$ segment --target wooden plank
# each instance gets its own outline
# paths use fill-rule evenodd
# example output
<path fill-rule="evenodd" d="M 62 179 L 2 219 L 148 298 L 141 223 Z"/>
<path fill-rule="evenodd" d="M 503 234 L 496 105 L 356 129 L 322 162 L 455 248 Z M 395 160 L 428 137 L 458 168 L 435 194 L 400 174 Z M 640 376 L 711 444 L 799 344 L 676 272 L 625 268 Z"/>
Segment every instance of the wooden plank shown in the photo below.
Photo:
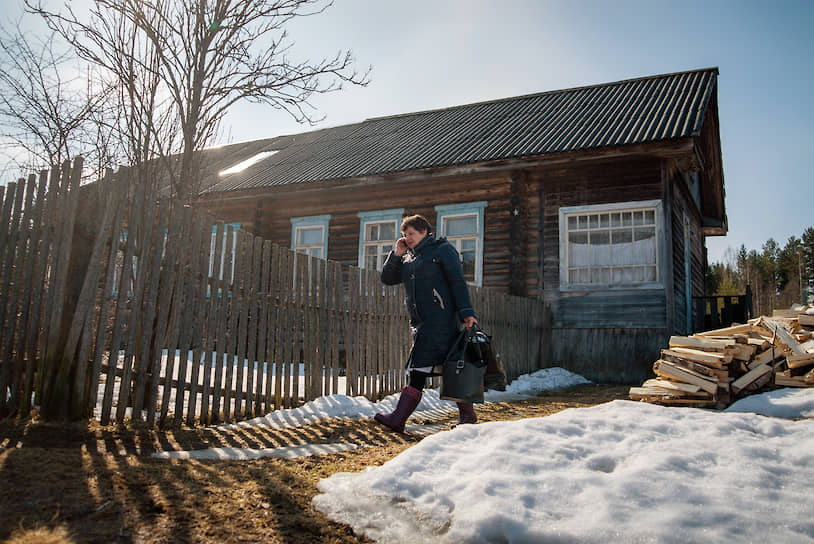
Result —
<path fill-rule="evenodd" d="M 752 324 L 740 324 L 738 325 L 733 325 L 729 327 L 697 333 L 693 336 L 699 337 L 714 336 L 729 336 L 737 334 L 747 334 L 752 331 Z"/>
<path fill-rule="evenodd" d="M 648 379 L 642 385 L 642 387 L 667 389 L 684 393 L 697 393 L 702 391 L 700 386 L 696 385 L 660 379 Z"/>
<path fill-rule="evenodd" d="M 33 219 L 32 234 L 32 239 L 36 241 L 34 249 L 35 259 L 30 279 L 32 283 L 30 287 L 30 314 L 23 342 L 23 358 L 26 364 L 20 411 L 20 417 L 27 417 L 30 412 L 34 375 L 37 365 L 37 346 L 42 313 L 42 302 L 45 285 L 42 279 L 45 275 L 45 263 L 47 259 L 48 251 L 45 245 L 47 234 L 44 224 L 46 217 L 47 204 L 46 195 L 48 170 L 42 170 L 40 175 L 36 200 L 36 212 Z M 0 262 L 2 262 L 2 242 L 0 242 Z"/>
<path fill-rule="evenodd" d="M 331 297 L 330 303 L 332 308 L 330 317 L 331 333 L 331 357 L 332 389 L 331 393 L 335 394 L 339 393 L 339 377 L 341 368 L 340 363 L 340 342 L 343 338 L 344 324 L 342 293 L 342 269 L 338 262 L 332 262 L 330 275 Z M 347 390 L 342 392 L 347 395 Z"/>
<path fill-rule="evenodd" d="M 808 354 L 801 355 L 791 355 L 787 356 L 787 364 L 790 369 L 802 368 L 807 366 L 814 365 L 814 353 Z"/>
<path fill-rule="evenodd" d="M 220 293 L 220 283 L 217 279 L 220 260 L 222 254 L 221 250 L 225 226 L 223 221 L 217 221 L 214 227 L 214 242 L 210 244 L 210 253 L 209 262 L 212 266 L 207 275 L 208 299 L 208 318 L 205 335 L 203 339 L 204 353 L 204 359 L 203 380 L 201 392 L 201 415 L 200 420 L 202 424 L 209 424 L 212 420 L 209 410 L 210 406 L 210 396 L 213 389 L 212 384 L 212 371 L 216 360 L 213 352 L 217 336 Z"/>
<path fill-rule="evenodd" d="M 183 300 L 178 344 L 179 350 L 179 361 L 173 421 L 173 426 L 180 426 L 184 416 L 185 396 L 188 370 L 189 365 L 198 366 L 201 362 L 195 359 L 195 351 L 192 351 L 193 361 L 189 361 L 192 343 L 200 338 L 200 332 L 197 326 L 198 301 L 200 300 L 201 262 L 201 250 L 203 222 L 203 218 L 201 214 L 190 211 L 189 216 L 190 228 L 188 248 L 185 252 L 184 283 L 182 288 Z"/>
<path fill-rule="evenodd" d="M 0 369 L 0 374 L 7 374 L 6 383 L 10 386 L 11 395 L 9 402 L 15 411 L 19 412 L 23 381 L 23 349 L 21 345 L 27 323 L 30 298 L 30 286 L 28 297 L 24 288 L 26 284 L 30 284 L 35 248 L 31 246 L 31 226 L 34 194 L 36 189 L 36 176 L 30 175 L 26 185 L 22 220 L 18 228 L 18 235 L 16 246 L 13 250 L 16 254 L 13 284 L 8 302 L 7 326 L 4 332 L 4 348 L 2 363 L 4 368 Z M 0 393 L 6 389 L 0 385 Z"/>
<path fill-rule="evenodd" d="M 756 355 L 750 363 L 750 368 L 753 363 L 756 366 L 762 364 L 768 364 L 783 358 L 784 357 L 783 352 L 780 348 L 774 348 L 770 347 L 770 348 Z"/>
<path fill-rule="evenodd" d="M 211 421 L 223 421 L 221 402 L 225 397 L 225 390 L 231 387 L 224 387 L 224 369 L 228 376 L 228 366 L 232 361 L 225 362 L 225 358 L 228 353 L 227 345 L 228 327 L 231 311 L 231 295 L 232 283 L 230 273 L 233 260 L 234 236 L 233 226 L 229 225 L 226 229 L 225 248 L 222 250 L 220 245 L 216 245 L 217 255 L 223 252 L 222 262 L 216 255 L 215 262 L 215 274 L 218 279 L 219 290 L 218 311 L 218 326 L 216 347 L 214 388 L 212 402 Z M 219 270 L 218 263 L 224 262 L 223 268 Z"/>
<path fill-rule="evenodd" d="M 671 350 L 663 350 L 662 355 L 662 359 L 670 362 L 703 375 L 719 381 L 726 381 L 729 376 L 728 370 L 722 370 L 714 368 L 705 364 L 694 362 L 686 359 L 682 356 L 677 356 L 671 353 Z"/>
<path fill-rule="evenodd" d="M 757 346 L 747 344 L 743 344 L 737 343 L 734 347 L 730 347 L 726 348 L 725 352 L 732 355 L 734 360 L 745 361 L 749 361 L 753 356 L 757 350 Z"/>
<path fill-rule="evenodd" d="M 225 358 L 225 381 L 223 391 L 223 401 L 222 416 L 224 421 L 231 421 L 233 389 L 234 385 L 235 365 L 239 319 L 239 301 L 240 295 L 239 290 L 240 272 L 240 263 L 242 263 L 243 255 L 241 242 L 242 236 L 238 230 L 233 236 L 230 232 L 230 238 L 235 238 L 233 257 L 227 251 L 227 260 L 234 263 L 234 275 L 230 282 L 230 291 L 229 310 L 227 322 L 227 336 Z M 225 274 L 228 274 L 229 268 L 227 268 Z"/>
<path fill-rule="evenodd" d="M 175 212 L 181 214 L 181 234 L 179 250 L 172 267 L 174 271 L 174 278 L 172 290 L 172 304 L 166 338 L 167 361 L 164 374 L 166 379 L 162 392 L 161 404 L 158 419 L 159 426 L 165 426 L 168 416 L 172 387 L 168 385 L 174 378 L 176 367 L 176 351 L 179 351 L 179 359 L 187 356 L 179 342 L 181 334 L 182 318 L 186 305 L 186 287 L 188 280 L 186 270 L 186 266 L 190 258 L 190 249 L 189 238 L 191 234 L 192 221 L 190 216 L 193 211 L 189 208 L 183 207 Z"/>
<path fill-rule="evenodd" d="M 655 361 L 653 368 L 655 373 L 659 376 L 680 381 L 698 386 L 705 391 L 713 394 L 717 392 L 718 388 L 718 383 L 715 379 L 686 368 L 683 368 L 674 363 L 663 360 Z"/>
<path fill-rule="evenodd" d="M 16 324 L 16 305 L 13 299 L 13 293 L 12 289 L 15 266 L 19 249 L 18 244 L 21 235 L 20 230 L 21 215 L 25 196 L 25 181 L 21 179 L 15 186 L 9 231 L 3 256 L 5 260 L 0 268 L 0 331 L 3 335 L 0 339 L 0 354 L 3 358 L 0 362 L 0 392 L 0 417 L 8 415 L 13 407 L 7 406 L 6 387 L 10 385 L 12 360 L 6 353 L 7 347 L 12 341 Z"/>
<path fill-rule="evenodd" d="M 782 373 L 776 373 L 774 376 L 774 384 L 778 386 L 787 387 L 812 387 L 812 385 L 807 383 L 803 376 L 796 376 L 794 377 L 788 376 Z"/>
<path fill-rule="evenodd" d="M 258 348 L 258 329 L 261 319 L 261 310 L 260 299 L 263 258 L 262 252 L 263 244 L 262 238 L 256 236 L 253 240 L 252 263 L 251 267 L 252 271 L 251 281 L 249 329 L 248 346 L 248 368 L 246 392 L 246 417 L 252 417 L 256 414 L 255 407 L 255 399 L 259 397 L 261 392 L 255 390 L 255 384 L 260 385 L 260 380 L 255 380 L 257 368 L 261 363 Z"/>
<path fill-rule="evenodd" d="M 258 302 L 258 309 L 260 321 L 258 327 L 258 343 L 257 347 L 258 361 L 258 375 L 254 414 L 266 414 L 270 403 L 269 377 L 271 376 L 270 360 L 266 347 L 269 340 L 269 292 L 271 257 L 271 242 L 263 239 L 260 252 L 262 265 L 259 283 Z M 262 381 L 260 377 L 266 377 Z"/>
<path fill-rule="evenodd" d="M 760 365 L 734 381 L 730 385 L 731 390 L 736 394 L 744 389 L 751 384 L 759 380 L 767 374 L 771 374 L 773 372 L 773 368 L 768 365 Z"/>
<path fill-rule="evenodd" d="M 248 321 L 250 301 L 251 267 L 253 247 L 251 235 L 241 230 L 239 234 L 241 256 L 239 260 L 239 272 L 238 291 L 238 296 L 234 298 L 239 308 L 237 313 L 239 317 L 236 341 L 237 350 L 234 395 L 233 419 L 238 419 L 244 416 L 244 410 L 242 401 L 245 388 L 244 376 L 246 363 L 248 330 Z"/>
<path fill-rule="evenodd" d="M 708 365 L 718 369 L 726 369 L 727 364 L 731 362 L 733 358 L 731 354 L 714 352 L 708 352 L 701 350 L 697 350 L 689 348 L 676 347 L 669 350 L 662 350 L 662 353 L 667 353 L 691 361 Z"/>
<path fill-rule="evenodd" d="M 168 348 L 168 358 L 171 350 L 167 345 L 167 333 L 171 325 L 171 314 L 173 303 L 176 267 L 179 252 L 185 243 L 183 223 L 184 217 L 177 202 L 172 202 L 169 209 L 169 223 L 159 286 L 159 290 L 156 325 L 154 333 L 155 339 L 150 359 L 149 382 L 145 387 L 147 395 L 147 423 L 153 425 L 155 421 L 156 411 L 160 410 L 158 394 L 159 379 L 161 372 L 161 363 L 164 347 Z"/>
<path fill-rule="evenodd" d="M 283 272 L 282 264 L 283 260 L 281 247 L 273 243 L 271 257 L 270 302 L 270 310 L 271 316 L 268 321 L 274 325 L 270 329 L 270 334 L 273 327 L 274 336 L 267 345 L 274 375 L 273 382 L 273 405 L 275 410 L 282 406 L 283 392 L 282 386 L 283 374 L 282 370 L 283 366 L 284 350 L 282 345 L 285 316 L 282 299 L 284 295 Z"/>
<path fill-rule="evenodd" d="M 68 382 L 75 357 L 76 369 L 73 384 L 73 394 L 70 407 L 70 415 L 72 420 L 91 416 L 87 409 L 92 395 L 95 400 L 96 392 L 86 388 L 86 380 L 93 321 L 95 316 L 97 292 L 103 265 L 111 244 L 111 240 L 115 231 L 114 224 L 117 209 L 116 204 L 116 194 L 110 190 L 104 204 L 105 208 L 99 229 L 90 255 L 85 277 L 76 306 L 63 357 L 60 375 L 57 381 L 58 386 Z M 78 354 L 76 352 L 81 337 L 83 342 Z"/>
<path fill-rule="evenodd" d="M 196 228 L 198 234 L 192 237 L 197 240 L 193 247 L 193 253 L 191 261 L 191 271 L 192 280 L 189 293 L 193 300 L 190 309 L 190 318 L 186 325 L 190 332 L 186 343 L 189 357 L 189 370 L 184 369 L 184 379 L 189 375 L 180 411 L 176 401 L 175 425 L 180 425 L 182 421 L 188 426 L 194 426 L 197 414 L 198 402 L 197 396 L 201 388 L 200 379 L 203 364 L 203 345 L 206 322 L 208 318 L 207 311 L 208 268 L 211 237 L 211 220 L 203 214 L 196 213 L 197 217 Z"/>
<path fill-rule="evenodd" d="M 63 176 L 65 180 L 62 193 L 64 199 L 62 205 L 61 222 L 58 226 L 59 236 L 54 240 L 58 248 L 54 265 L 55 269 L 53 293 L 53 301 L 48 328 L 47 342 L 44 357 L 47 366 L 44 378 L 41 399 L 41 412 L 45 418 L 58 414 L 60 407 L 54 406 L 55 398 L 63 393 L 54 390 L 56 354 L 61 352 L 62 347 L 61 342 L 62 327 L 72 242 L 79 198 L 79 188 L 83 163 L 81 157 L 74 160 L 73 168 L 67 160 L 63 165 Z"/>
<path fill-rule="evenodd" d="M 736 342 L 733 340 L 716 340 L 700 338 L 675 336 L 671 336 L 669 340 L 669 348 L 680 347 L 712 351 L 723 351 L 728 347 L 735 346 Z"/>
<path fill-rule="evenodd" d="M 190 390 L 185 413 L 187 426 L 194 426 L 198 411 L 198 394 L 203 389 L 202 377 L 208 358 L 206 354 L 206 336 L 208 331 L 210 316 L 209 291 L 210 287 L 209 276 L 209 265 L 211 257 L 211 236 L 213 219 L 208 216 L 202 216 L 199 229 L 200 233 L 200 241 L 198 247 L 198 256 L 195 274 L 195 290 L 194 294 L 196 301 L 193 311 L 194 315 L 191 340 L 190 341 L 192 353 L 192 365 L 190 373 Z M 202 413 L 199 420 L 203 419 Z"/>
<path fill-rule="evenodd" d="M 146 276 L 150 266 L 146 264 L 145 248 L 149 243 L 154 225 L 153 207 L 148 205 L 150 197 L 145 189 L 140 187 L 136 193 L 135 205 L 131 210 L 128 227 L 129 231 L 128 238 L 134 238 L 134 256 L 136 266 L 133 290 L 130 301 L 130 314 L 127 319 L 127 337 L 123 373 L 120 383 L 116 414 L 116 421 L 124 422 L 127 407 L 131 398 L 132 380 L 135 371 L 135 360 L 138 343 L 138 332 L 143 308 L 142 304 L 146 281 Z M 128 277 L 134 273 L 130 260 L 125 260 Z M 134 405 L 132 411 L 134 418 L 141 408 Z M 141 216 L 145 212 L 149 214 L 148 218 Z M 136 248 L 140 254 L 135 253 Z"/>
<path fill-rule="evenodd" d="M 115 215 L 110 235 L 106 247 L 107 255 L 104 272 L 104 282 L 94 343 L 94 351 L 92 359 L 86 409 L 87 413 L 93 413 L 98 400 L 98 390 L 102 368 L 102 361 L 105 355 L 107 344 L 107 340 L 112 334 L 112 330 L 108 326 L 113 299 L 112 294 L 114 286 L 116 258 L 118 250 L 120 233 L 124 216 L 127 194 L 121 185 L 113 185 L 107 189 L 115 193 Z"/>
<path fill-rule="evenodd" d="M 793 355 L 804 355 L 806 352 L 802 347 L 786 329 L 779 320 L 775 319 L 765 318 L 763 321 L 768 330 L 776 334 L 779 341 L 790 349 Z"/>
<path fill-rule="evenodd" d="M 147 250 L 149 257 L 145 261 L 144 266 L 149 266 L 149 281 L 142 302 L 142 312 L 141 331 L 139 335 L 140 344 L 136 352 L 136 368 L 133 418 L 137 421 L 141 421 L 141 414 L 145 406 L 145 399 L 147 395 L 147 375 L 153 359 L 150 348 L 155 335 L 154 325 L 159 304 L 158 299 L 162 264 L 164 257 L 165 239 L 169 229 L 169 208 L 166 201 L 161 201 L 157 204 L 151 204 L 153 220 L 155 224 Z"/>
<path fill-rule="evenodd" d="M 118 283 L 115 287 L 117 291 L 114 309 L 113 329 L 108 362 L 109 369 L 106 377 L 101 416 L 101 423 L 106 426 L 110 421 L 116 376 L 114 371 L 117 367 L 120 349 L 125 334 L 124 325 L 128 315 L 127 301 L 133 258 L 136 246 L 136 236 L 131 233 L 127 238 L 123 255 L 122 265 L 118 275 Z M 134 204 L 139 200 L 134 187 L 128 192 L 128 204 L 131 204 L 129 220 L 132 224 Z M 114 231 L 114 241 L 119 236 L 118 232 Z M 126 367 L 130 362 L 125 358 L 123 363 Z"/>

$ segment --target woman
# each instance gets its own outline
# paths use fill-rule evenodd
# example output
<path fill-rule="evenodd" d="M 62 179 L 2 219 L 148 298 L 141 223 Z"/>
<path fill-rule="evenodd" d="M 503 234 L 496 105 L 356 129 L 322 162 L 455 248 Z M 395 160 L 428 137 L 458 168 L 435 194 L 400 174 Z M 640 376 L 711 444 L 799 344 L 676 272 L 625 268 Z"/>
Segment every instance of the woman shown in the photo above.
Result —
<path fill-rule="evenodd" d="M 427 378 L 433 375 L 438 375 L 448 351 L 461 329 L 461 321 L 468 328 L 477 323 L 458 254 L 455 248 L 443 238 L 437 239 L 430 233 L 430 225 L 427 219 L 420 215 L 405 217 L 401 226 L 402 238 L 397 241 L 395 249 L 388 255 L 381 274 L 382 283 L 389 285 L 404 284 L 413 342 L 407 364 L 409 375 L 409 385 L 402 390 L 396 409 L 390 414 L 375 414 L 374 419 L 397 432 L 403 432 L 406 420 L 419 404 Z M 459 415 L 458 424 L 475 423 L 477 419 L 472 403 L 458 402 Z"/>

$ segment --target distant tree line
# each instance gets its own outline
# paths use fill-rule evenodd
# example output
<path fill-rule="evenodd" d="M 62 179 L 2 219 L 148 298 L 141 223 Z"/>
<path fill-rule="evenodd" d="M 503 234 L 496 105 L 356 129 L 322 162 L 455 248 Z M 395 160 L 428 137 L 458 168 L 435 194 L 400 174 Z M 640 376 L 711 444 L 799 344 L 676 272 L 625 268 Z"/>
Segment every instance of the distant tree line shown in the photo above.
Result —
<path fill-rule="evenodd" d="M 803 304 L 809 302 L 814 296 L 814 227 L 808 227 L 803 232 L 801 237 L 791 236 L 784 247 L 771 238 L 765 242 L 760 250 L 749 250 L 743 245 L 736 251 L 731 249 L 727 251 L 723 262 L 710 263 L 707 269 L 707 284 L 708 295 L 733 295 L 745 293 L 747 285 L 752 289 L 754 315 L 771 315 L 772 309 L 789 308 L 794 304 Z"/>

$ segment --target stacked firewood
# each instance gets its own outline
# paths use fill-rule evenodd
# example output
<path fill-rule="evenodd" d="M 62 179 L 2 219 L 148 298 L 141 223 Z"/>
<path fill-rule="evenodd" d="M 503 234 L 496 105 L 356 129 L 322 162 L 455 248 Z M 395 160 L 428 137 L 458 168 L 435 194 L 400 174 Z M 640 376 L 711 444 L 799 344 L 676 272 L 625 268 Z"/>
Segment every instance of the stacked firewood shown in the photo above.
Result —
<path fill-rule="evenodd" d="M 803 314 L 793 318 L 761 317 L 744 324 L 687 336 L 674 336 L 669 339 L 669 348 L 661 350 L 661 357 L 652 365 L 656 378 L 647 380 L 639 387 L 632 387 L 629 392 L 630 399 L 661 404 L 724 408 L 740 397 L 774 386 L 814 387 L 814 315 Z"/>

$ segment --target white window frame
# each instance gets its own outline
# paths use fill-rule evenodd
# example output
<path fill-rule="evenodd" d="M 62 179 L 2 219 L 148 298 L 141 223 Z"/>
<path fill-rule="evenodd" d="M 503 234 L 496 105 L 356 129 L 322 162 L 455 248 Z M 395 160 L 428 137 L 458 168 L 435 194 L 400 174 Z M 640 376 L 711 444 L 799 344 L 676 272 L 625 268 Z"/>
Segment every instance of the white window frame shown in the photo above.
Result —
<path fill-rule="evenodd" d="M 224 233 L 222 241 L 222 246 L 217 252 L 215 247 L 217 232 L 217 224 L 213 225 L 210 242 L 210 255 L 208 271 L 209 277 L 219 280 L 224 280 L 224 271 L 227 242 L 227 237 L 231 226 L 233 230 L 232 235 L 233 236 L 231 248 L 231 269 L 228 281 L 231 285 L 234 279 L 236 247 L 237 243 L 237 234 L 243 224 L 239 222 L 224 223 Z M 216 253 L 220 253 L 221 257 L 217 275 L 215 275 L 214 262 Z"/>
<path fill-rule="evenodd" d="M 650 200 L 646 201 L 632 201 L 608 204 L 565 207 L 559 208 L 559 257 L 560 291 L 620 290 L 641 289 L 664 289 L 664 267 L 668 265 L 665 254 L 664 231 L 664 213 L 662 200 Z M 613 212 L 641 211 L 639 210 L 653 210 L 655 219 L 656 253 L 656 281 L 646 282 L 633 282 L 622 284 L 571 284 L 568 280 L 568 239 L 567 222 L 569 216 Z"/>
<path fill-rule="evenodd" d="M 356 215 L 360 218 L 360 229 L 358 259 L 358 264 L 359 268 L 365 268 L 365 247 L 373 245 L 380 247 L 386 243 L 381 241 L 369 242 L 366 239 L 366 232 L 368 224 L 373 223 L 385 223 L 392 222 L 395 226 L 395 233 L 396 239 L 392 241 L 395 248 L 395 241 L 399 238 L 400 227 L 404 212 L 404 208 L 381 210 L 366 212 L 360 212 Z M 377 270 L 381 271 L 386 255 L 379 254 L 377 265 Z"/>
<path fill-rule="evenodd" d="M 291 218 L 292 228 L 291 245 L 291 249 L 297 252 L 302 252 L 299 250 L 306 247 L 310 248 L 321 246 L 317 245 L 298 247 L 296 243 L 298 230 L 302 229 L 318 227 L 322 229 L 322 233 L 321 256 L 318 258 L 327 259 L 329 224 L 332 215 L 319 215 L 313 216 Z"/>
<path fill-rule="evenodd" d="M 437 232 L 439 237 L 446 237 L 446 227 L 445 220 L 455 217 L 470 216 L 475 216 L 477 221 L 477 234 L 473 237 L 466 237 L 470 239 L 474 238 L 476 242 L 475 255 L 475 277 L 473 282 L 467 283 L 477 286 L 482 286 L 483 278 L 483 250 L 484 228 L 484 209 L 488 206 L 488 202 L 484 201 L 449 205 L 439 205 L 435 207 L 437 215 Z M 458 241 L 465 237 L 454 237 L 448 240 L 460 251 L 460 247 Z"/>

